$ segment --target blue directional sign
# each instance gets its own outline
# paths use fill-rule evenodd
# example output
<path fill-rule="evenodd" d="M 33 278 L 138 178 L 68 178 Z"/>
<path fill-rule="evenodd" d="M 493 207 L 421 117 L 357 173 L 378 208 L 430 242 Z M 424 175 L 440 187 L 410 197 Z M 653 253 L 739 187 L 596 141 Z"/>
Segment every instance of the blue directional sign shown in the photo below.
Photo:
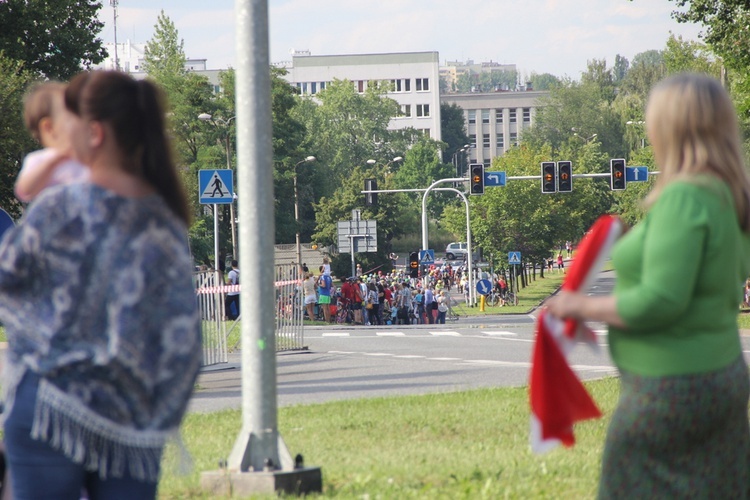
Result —
<path fill-rule="evenodd" d="M 506 185 L 506 172 L 502 171 L 493 172 L 485 171 L 484 176 L 484 181 L 485 187 L 496 186 L 502 187 Z"/>
<path fill-rule="evenodd" d="M 229 169 L 223 169 L 219 170 L 199 170 L 199 200 L 201 204 L 228 204 L 233 202 L 234 191 L 233 188 L 233 171 Z"/>
<path fill-rule="evenodd" d="M 509 264 L 521 264 L 521 252 L 518 251 L 508 252 L 508 258 Z"/>
<path fill-rule="evenodd" d="M 435 263 L 434 250 L 432 249 L 425 250 L 420 250 L 419 258 L 420 260 L 420 264 L 425 265 L 431 265 Z"/>
<path fill-rule="evenodd" d="M 635 166 L 633 167 L 626 167 L 626 182 L 646 182 L 648 179 L 648 166 Z"/>
<path fill-rule="evenodd" d="M 482 279 L 477 282 L 476 287 L 478 293 L 482 295 L 487 295 L 491 292 L 492 288 L 492 286 L 491 282 L 487 279 Z"/>

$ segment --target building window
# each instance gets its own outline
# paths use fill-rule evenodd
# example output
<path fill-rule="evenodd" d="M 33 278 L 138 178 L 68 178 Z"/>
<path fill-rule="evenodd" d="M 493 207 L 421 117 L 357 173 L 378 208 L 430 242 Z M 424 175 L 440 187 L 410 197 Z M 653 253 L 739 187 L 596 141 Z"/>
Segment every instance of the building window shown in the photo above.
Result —
<path fill-rule="evenodd" d="M 522 108 L 523 116 L 523 123 L 530 123 L 531 116 L 531 112 L 530 108 Z"/>
<path fill-rule="evenodd" d="M 404 79 L 404 92 L 410 92 L 410 85 L 411 79 Z"/>
<path fill-rule="evenodd" d="M 482 123 L 485 124 L 489 124 L 490 122 L 490 110 L 488 109 L 483 109 L 482 112 Z"/>
<path fill-rule="evenodd" d="M 311 82 L 311 94 L 313 94 L 313 95 L 317 93 L 317 82 Z"/>
<path fill-rule="evenodd" d="M 402 114 L 405 117 L 411 117 L 412 115 L 411 106 L 410 104 L 406 104 L 401 106 Z"/>
<path fill-rule="evenodd" d="M 512 146 L 518 146 L 517 133 L 515 132 L 511 132 L 510 135 L 510 142 Z"/>
<path fill-rule="evenodd" d="M 303 82 L 302 85 L 302 94 L 308 94 L 308 84 L 307 82 Z"/>
<path fill-rule="evenodd" d="M 509 109 L 509 122 L 512 123 L 516 123 L 516 111 L 515 109 L 511 109 L 510 111 Z"/>
<path fill-rule="evenodd" d="M 365 81 L 361 80 L 357 81 L 357 92 L 360 93 L 364 93 L 365 89 Z"/>
<path fill-rule="evenodd" d="M 416 81 L 416 91 L 429 91 L 429 79 L 427 78 L 417 78 Z"/>
<path fill-rule="evenodd" d="M 496 135 L 496 146 L 498 150 L 504 150 L 504 134 L 500 133 Z"/>
<path fill-rule="evenodd" d="M 489 159 L 485 159 L 483 162 L 483 163 L 486 169 L 487 168 L 491 166 L 491 160 Z"/>
<path fill-rule="evenodd" d="M 469 145 L 472 147 L 476 147 L 476 141 L 477 139 L 476 134 L 470 134 L 469 137 Z M 471 161 L 474 162 L 474 160 Z"/>
<path fill-rule="evenodd" d="M 428 128 L 424 129 L 419 129 L 424 135 L 429 137 L 430 135 L 430 129 Z"/>
<path fill-rule="evenodd" d="M 490 148 L 491 146 L 490 138 L 490 134 L 483 134 L 483 147 L 486 148 Z"/>
<path fill-rule="evenodd" d="M 320 91 L 325 90 L 326 86 L 326 82 L 320 82 Z"/>
<path fill-rule="evenodd" d="M 469 110 L 468 113 L 468 123 L 471 124 L 475 124 L 476 122 L 476 110 Z"/>
<path fill-rule="evenodd" d="M 418 104 L 416 107 L 416 116 L 419 117 L 429 117 L 430 113 L 429 104 Z"/>
<path fill-rule="evenodd" d="M 496 118 L 496 124 L 502 124 L 503 122 L 503 109 L 497 109 L 495 110 Z"/>

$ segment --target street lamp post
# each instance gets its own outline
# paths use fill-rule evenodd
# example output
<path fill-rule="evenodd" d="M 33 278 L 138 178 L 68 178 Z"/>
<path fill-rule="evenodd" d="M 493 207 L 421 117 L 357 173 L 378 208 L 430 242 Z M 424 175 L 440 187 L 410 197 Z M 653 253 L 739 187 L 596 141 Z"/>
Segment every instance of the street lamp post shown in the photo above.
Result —
<path fill-rule="evenodd" d="M 387 162 L 384 166 L 384 172 L 388 173 L 388 168 L 391 164 L 402 161 L 404 157 L 398 156 L 397 156 Z M 377 161 L 373 159 L 369 159 L 365 162 L 369 165 L 374 165 L 378 162 Z"/>
<path fill-rule="evenodd" d="M 229 126 L 235 115 L 225 120 L 221 118 L 214 118 L 211 114 L 205 113 L 198 114 L 198 119 L 210 123 L 218 128 L 222 127 L 226 129 L 226 133 L 224 135 L 224 144 L 226 155 L 227 170 L 231 170 L 231 156 L 230 137 Z M 232 248 L 232 259 L 236 261 L 238 252 L 237 247 L 236 220 L 234 206 L 234 200 L 236 196 L 233 192 L 232 195 L 233 198 L 230 204 L 230 220 Z"/>
<path fill-rule="evenodd" d="M 297 167 L 304 163 L 312 162 L 316 160 L 316 156 L 307 156 L 306 158 L 296 163 L 294 167 L 293 185 L 294 191 L 294 207 L 296 238 L 296 252 L 297 258 L 298 276 L 302 278 L 302 266 L 301 243 L 299 213 L 299 201 L 297 175 Z"/>

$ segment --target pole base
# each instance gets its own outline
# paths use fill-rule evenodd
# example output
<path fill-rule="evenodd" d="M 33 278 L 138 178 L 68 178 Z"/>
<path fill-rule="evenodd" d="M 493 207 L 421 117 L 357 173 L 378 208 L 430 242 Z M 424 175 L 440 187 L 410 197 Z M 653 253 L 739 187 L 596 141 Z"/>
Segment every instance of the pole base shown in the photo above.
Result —
<path fill-rule="evenodd" d="M 322 473 L 320 467 L 304 467 L 288 471 L 281 470 L 275 471 L 246 472 L 230 471 L 225 469 L 201 472 L 200 484 L 202 489 L 212 496 L 246 497 L 255 494 L 272 494 L 280 492 L 299 495 L 317 492 L 322 492 Z"/>

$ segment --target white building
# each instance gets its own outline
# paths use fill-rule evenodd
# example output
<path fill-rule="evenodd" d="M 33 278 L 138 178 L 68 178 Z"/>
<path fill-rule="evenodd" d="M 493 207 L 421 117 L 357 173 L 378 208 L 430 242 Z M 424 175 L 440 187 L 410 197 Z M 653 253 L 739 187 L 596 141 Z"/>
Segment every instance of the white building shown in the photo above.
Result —
<path fill-rule="evenodd" d="M 105 43 L 104 46 L 108 53 L 108 57 L 101 63 L 93 67 L 97 69 L 111 70 L 118 69 L 122 71 L 133 74 L 142 73 L 146 47 L 146 43 L 132 43 L 128 40 L 123 43 Z M 186 59 L 185 68 L 190 71 L 202 72 L 206 71 L 206 65 L 207 59 L 190 59 Z"/>
<path fill-rule="evenodd" d="M 400 103 L 402 115 L 391 120 L 389 128 L 396 130 L 411 127 L 422 131 L 438 141 L 441 137 L 438 52 L 416 52 L 376 54 L 312 56 L 307 52 L 294 52 L 291 63 L 281 64 L 289 71 L 285 78 L 299 89 L 302 95 L 314 95 L 335 79 L 352 81 L 358 92 L 363 93 L 370 81 L 390 81 L 394 88 L 387 96 Z"/>
<path fill-rule="evenodd" d="M 522 132 L 533 125 L 536 109 L 539 105 L 539 98 L 546 96 L 548 91 L 523 91 L 457 94 L 443 94 L 440 101 L 449 105 L 455 104 L 463 109 L 466 126 L 472 148 L 469 153 L 469 163 L 482 163 L 488 166 L 494 156 L 502 156 L 506 150 L 518 144 Z"/>

